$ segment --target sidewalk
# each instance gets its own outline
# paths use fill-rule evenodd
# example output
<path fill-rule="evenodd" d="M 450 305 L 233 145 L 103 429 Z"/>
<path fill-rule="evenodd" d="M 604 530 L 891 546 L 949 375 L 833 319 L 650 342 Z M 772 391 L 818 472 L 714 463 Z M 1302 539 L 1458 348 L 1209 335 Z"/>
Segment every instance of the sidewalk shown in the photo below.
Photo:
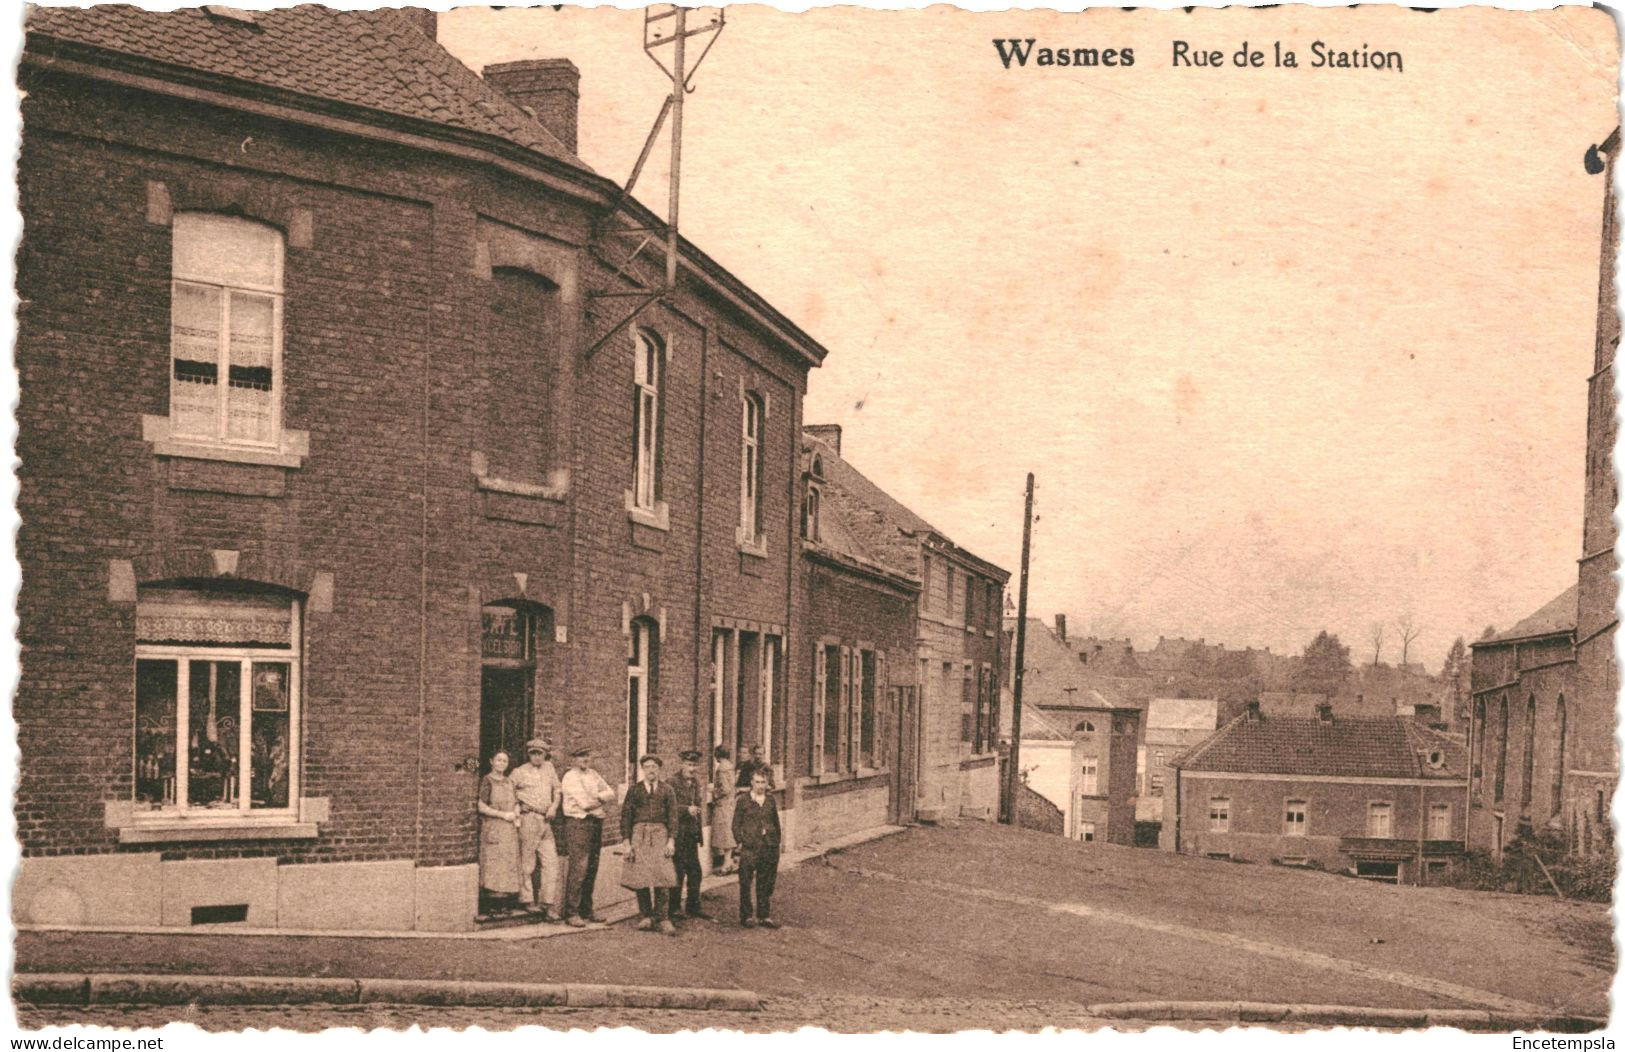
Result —
<path fill-rule="evenodd" d="M 65 927 L 25 924 L 15 926 L 18 932 L 84 932 L 193 937 L 217 937 L 228 932 L 232 937 L 286 937 L 321 938 L 521 941 L 585 934 L 603 928 L 600 924 L 577 929 L 560 923 L 519 924 L 465 932 L 439 932 L 368 930 L 311 930 L 220 925 L 192 927 Z M 604 849 L 605 860 L 599 871 L 594 898 L 595 913 L 608 925 L 637 916 L 635 894 L 618 884 L 620 845 Z M 889 825 L 875 827 L 782 854 L 780 865 L 781 874 L 812 859 L 902 832 L 906 827 Z M 737 885 L 737 874 L 724 876 L 708 875 L 702 880 L 702 891 L 707 893 Z"/>

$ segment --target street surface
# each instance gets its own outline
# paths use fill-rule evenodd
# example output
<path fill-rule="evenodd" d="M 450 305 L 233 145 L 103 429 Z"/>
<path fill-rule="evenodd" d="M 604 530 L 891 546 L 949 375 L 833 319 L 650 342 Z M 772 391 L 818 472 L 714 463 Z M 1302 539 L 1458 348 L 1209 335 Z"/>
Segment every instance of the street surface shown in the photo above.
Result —
<path fill-rule="evenodd" d="M 1170 855 L 966 822 L 949 828 L 919 827 L 786 871 L 774 901 L 782 930 L 738 930 L 732 890 L 707 898 L 716 921 L 691 923 L 676 940 L 634 932 L 628 923 L 573 937 L 497 943 L 477 940 L 20 933 L 16 945 L 18 970 L 328 975 L 733 987 L 755 990 L 770 999 L 763 1014 L 577 1009 L 544 1010 L 340 1008 L 19 1009 L 23 1026 L 78 1021 L 133 1026 L 186 1018 L 205 1026 L 403 1026 L 431 1019 L 446 1025 L 638 1026 L 659 1030 L 711 1025 L 754 1030 L 816 1025 L 845 1030 L 1094 1026 L 1083 1005 L 1143 1000 L 1233 1000 L 1402 1007 L 1544 1007 L 1560 1012 L 1606 1016 L 1614 959 L 1607 907 L 1540 898 L 1375 884 L 1327 874 Z"/>

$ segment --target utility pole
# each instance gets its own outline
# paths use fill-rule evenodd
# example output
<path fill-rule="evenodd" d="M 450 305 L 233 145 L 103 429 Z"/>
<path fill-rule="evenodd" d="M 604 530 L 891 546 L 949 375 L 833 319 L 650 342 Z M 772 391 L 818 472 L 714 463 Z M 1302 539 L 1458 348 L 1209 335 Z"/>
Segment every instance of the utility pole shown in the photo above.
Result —
<path fill-rule="evenodd" d="M 675 292 L 677 281 L 679 216 L 679 196 L 684 103 L 684 98 L 687 93 L 685 64 L 687 27 L 686 10 L 679 6 L 674 8 L 675 18 L 674 49 L 672 76 L 673 83 L 671 112 L 672 126 L 670 141 L 671 154 L 667 225 L 666 290 L 668 294 Z"/>
<path fill-rule="evenodd" d="M 1025 635 L 1027 615 L 1029 567 L 1034 494 L 1034 474 L 1028 473 L 1026 481 L 1024 523 L 1018 594 L 1017 618 L 1012 696 L 1012 721 L 1011 744 L 1006 775 L 1004 822 L 1013 826 L 1018 824 L 1018 796 L 1020 785 L 1020 748 L 1022 729 L 1022 706 L 1024 671 Z"/>

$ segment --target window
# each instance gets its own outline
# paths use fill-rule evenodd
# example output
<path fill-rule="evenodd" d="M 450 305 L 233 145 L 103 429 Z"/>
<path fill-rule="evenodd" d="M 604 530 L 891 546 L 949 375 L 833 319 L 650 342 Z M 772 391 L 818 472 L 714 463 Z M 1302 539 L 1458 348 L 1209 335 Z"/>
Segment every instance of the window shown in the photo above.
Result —
<path fill-rule="evenodd" d="M 987 671 L 985 667 L 977 670 L 973 742 L 973 752 L 980 753 L 984 751 L 986 738 L 986 689 Z"/>
<path fill-rule="evenodd" d="M 1372 838 L 1392 838 L 1392 817 L 1393 805 L 1389 802 L 1370 802 L 1368 806 L 1366 829 L 1366 836 Z"/>
<path fill-rule="evenodd" d="M 876 767 L 875 760 L 876 712 L 875 698 L 877 670 L 876 665 L 876 655 L 873 651 L 863 650 L 858 652 L 857 671 L 859 675 L 858 753 L 857 766 L 863 768 Z"/>
<path fill-rule="evenodd" d="M 246 813 L 288 812 L 297 798 L 300 616 L 299 602 L 281 591 L 147 588 L 138 595 L 135 693 L 134 801 L 137 812 L 242 816 Z"/>
<path fill-rule="evenodd" d="M 951 618 L 955 610 L 955 570 L 951 564 L 945 567 L 945 592 L 944 615 Z"/>
<path fill-rule="evenodd" d="M 663 347 L 651 334 L 640 331 L 634 337 L 634 365 L 633 506 L 647 512 L 654 510 L 660 495 L 660 463 L 662 420 Z"/>
<path fill-rule="evenodd" d="M 1086 796 L 1093 796 L 1098 795 L 1098 762 L 1096 758 L 1088 758 L 1081 762 L 1079 781 L 1079 794 Z"/>
<path fill-rule="evenodd" d="M 1307 835 L 1307 801 L 1299 799 L 1285 801 L 1284 834 L 1290 836 L 1302 836 Z"/>
<path fill-rule="evenodd" d="M 1215 797 L 1210 799 L 1209 812 L 1209 832 L 1218 833 L 1228 833 L 1230 829 L 1230 799 L 1226 797 Z"/>
<path fill-rule="evenodd" d="M 990 582 L 986 586 L 985 593 L 984 616 L 986 627 L 996 629 L 1000 627 L 1000 614 L 997 603 L 996 594 L 996 586 Z"/>
<path fill-rule="evenodd" d="M 1427 839 L 1436 840 L 1446 840 L 1453 839 L 1452 820 L 1452 806 L 1448 803 L 1434 803 L 1429 806 L 1428 820 Z"/>
<path fill-rule="evenodd" d="M 1079 822 L 1079 839 L 1086 842 L 1094 842 L 1096 835 L 1096 828 L 1094 822 Z"/>
<path fill-rule="evenodd" d="M 1564 771 L 1566 763 L 1566 741 L 1567 723 L 1566 700 L 1560 693 L 1556 702 L 1556 729 L 1550 809 L 1554 817 L 1562 811 L 1562 797 L 1564 785 Z"/>
<path fill-rule="evenodd" d="M 783 753 L 779 708 L 782 675 L 780 671 L 782 639 L 779 635 L 717 627 L 712 633 L 711 733 L 713 745 L 725 745 L 740 762 L 749 757 L 749 748 L 759 745 L 768 764 Z"/>
<path fill-rule="evenodd" d="M 839 771 L 841 758 L 842 700 L 846 675 L 845 649 L 835 644 L 820 645 L 817 655 L 818 698 L 815 741 L 820 743 L 815 770 L 827 773 Z"/>
<path fill-rule="evenodd" d="M 1488 729 L 1487 722 L 1486 704 L 1482 697 L 1475 702 L 1473 719 L 1470 730 L 1473 740 L 1472 772 L 1471 776 L 1476 790 L 1481 781 L 1483 773 L 1484 741 Z"/>
<path fill-rule="evenodd" d="M 1518 788 L 1518 802 L 1526 808 L 1534 798 L 1534 694 L 1529 694 L 1529 701 L 1524 708 L 1523 782 Z"/>
<path fill-rule="evenodd" d="M 821 504 L 822 500 L 821 487 L 809 480 L 803 504 L 801 531 L 803 539 L 817 543 L 821 541 Z"/>
<path fill-rule="evenodd" d="M 205 213 L 180 213 L 174 219 L 172 249 L 170 431 L 173 437 L 235 445 L 276 446 L 280 436 L 282 311 L 283 307 L 283 238 L 274 228 L 249 220 Z"/>
<path fill-rule="evenodd" d="M 1498 751 L 1494 784 L 1494 800 L 1498 803 L 1503 801 L 1504 797 L 1506 768 L 1508 752 L 1509 726 L 1509 707 L 1507 695 L 1502 695 L 1499 702 Z"/>
<path fill-rule="evenodd" d="M 629 785 L 637 776 L 639 758 L 650 750 L 653 699 L 658 676 L 658 626 L 651 619 L 639 617 L 631 623 L 627 668 L 628 682 L 627 696 L 626 781 Z"/>
<path fill-rule="evenodd" d="M 961 703 L 961 742 L 974 745 L 976 730 L 976 702 L 975 689 L 972 679 L 972 665 L 968 661 L 963 665 L 960 685 Z M 945 685 L 952 674 L 952 664 L 945 664 Z"/>
<path fill-rule="evenodd" d="M 967 628 L 971 627 L 975 624 L 974 617 L 974 609 L 975 583 L 972 577 L 967 573 L 964 584 L 964 623 Z"/>
<path fill-rule="evenodd" d="M 740 498 L 739 541 L 748 544 L 754 543 L 761 532 L 762 502 L 762 442 L 764 414 L 764 404 L 760 396 L 751 391 L 741 395 L 742 416 L 740 478 Z"/>
<path fill-rule="evenodd" d="M 870 649 L 843 645 L 828 640 L 820 642 L 815 651 L 815 676 L 810 774 L 842 774 L 876 766 L 881 715 L 876 699 L 884 695 L 884 654 Z"/>

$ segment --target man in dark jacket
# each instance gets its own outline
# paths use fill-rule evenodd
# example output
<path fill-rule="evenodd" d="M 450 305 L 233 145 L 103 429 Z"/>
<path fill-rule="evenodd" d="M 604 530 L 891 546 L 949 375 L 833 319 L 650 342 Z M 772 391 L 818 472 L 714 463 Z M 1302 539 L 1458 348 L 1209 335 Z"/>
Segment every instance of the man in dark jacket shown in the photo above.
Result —
<path fill-rule="evenodd" d="M 678 934 L 667 914 L 669 898 L 676 880 L 673 862 L 677 824 L 677 805 L 671 786 L 659 778 L 661 759 L 647 754 L 639 760 L 644 778 L 629 788 L 622 804 L 621 831 L 627 845 L 621 879 L 622 885 L 636 891 L 641 917 L 636 929 L 643 931 L 657 929 L 668 936 Z"/>
<path fill-rule="evenodd" d="M 670 906 L 673 919 L 682 919 L 686 908 L 686 916 L 695 919 L 710 919 L 701 907 L 701 881 L 703 876 L 699 856 L 705 788 L 697 777 L 700 752 L 686 749 L 680 753 L 682 768 L 670 781 L 677 803 L 678 825 L 674 858 L 677 882 L 672 892 Z"/>
<path fill-rule="evenodd" d="M 778 923 L 772 919 L 770 906 L 780 854 L 780 823 L 775 800 L 769 788 L 768 772 L 759 767 L 753 774 L 749 793 L 738 798 L 733 823 L 733 833 L 739 847 L 739 914 L 741 927 L 779 928 Z M 752 885 L 755 889 L 755 903 L 752 909 Z"/>

